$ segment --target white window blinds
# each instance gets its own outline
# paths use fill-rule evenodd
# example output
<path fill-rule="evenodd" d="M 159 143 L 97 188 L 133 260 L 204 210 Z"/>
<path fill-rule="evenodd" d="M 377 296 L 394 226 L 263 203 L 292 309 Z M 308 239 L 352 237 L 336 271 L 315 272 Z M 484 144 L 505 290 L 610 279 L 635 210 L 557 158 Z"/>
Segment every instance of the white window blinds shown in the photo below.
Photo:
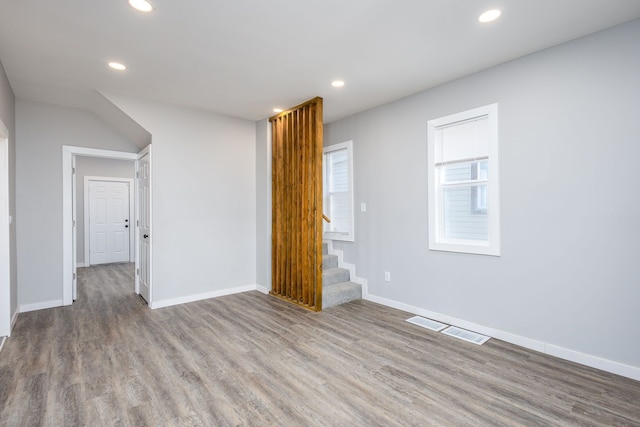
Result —
<path fill-rule="evenodd" d="M 437 165 L 441 165 L 454 162 L 469 161 L 487 158 L 489 154 L 488 121 L 488 116 L 483 116 L 461 122 L 448 124 L 436 128 L 435 137 L 435 161 Z"/>
<path fill-rule="evenodd" d="M 349 185 L 348 162 L 348 157 L 347 148 L 327 153 L 325 159 L 328 173 L 326 181 L 327 187 L 327 194 L 326 205 L 331 222 L 326 226 L 331 232 L 347 234 L 349 233 L 350 214 L 349 209 Z"/>

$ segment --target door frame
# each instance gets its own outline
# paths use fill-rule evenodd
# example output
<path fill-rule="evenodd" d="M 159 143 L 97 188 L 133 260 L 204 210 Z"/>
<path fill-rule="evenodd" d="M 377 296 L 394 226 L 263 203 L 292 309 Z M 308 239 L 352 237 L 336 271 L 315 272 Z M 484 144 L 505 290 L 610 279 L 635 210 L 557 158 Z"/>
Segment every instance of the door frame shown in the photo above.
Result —
<path fill-rule="evenodd" d="M 110 182 L 123 182 L 129 184 L 129 262 L 135 262 L 135 232 L 134 234 L 135 226 L 134 185 L 134 179 L 130 178 L 110 177 L 86 176 L 84 178 L 84 242 L 84 266 L 90 266 L 90 229 L 89 218 L 90 214 L 89 185 L 91 181 Z"/>
<path fill-rule="evenodd" d="M 72 191 L 75 173 L 73 164 L 76 156 L 98 157 L 112 159 L 137 161 L 138 153 L 133 153 L 116 151 L 83 147 L 62 145 L 62 152 L 63 196 L 63 231 L 62 252 L 63 262 L 62 295 L 63 305 L 71 305 L 73 302 L 73 295 L 74 281 L 76 277 L 76 261 L 77 257 L 75 245 L 73 239 L 74 230 L 73 207 L 75 203 L 75 196 Z M 138 262 L 136 259 L 136 270 L 138 267 Z"/>
<path fill-rule="evenodd" d="M 5 203 L 0 203 L 0 206 L 4 205 L 0 211 L 0 349 L 3 343 L 1 337 L 9 337 L 11 333 L 12 320 L 11 305 L 11 270 L 10 227 L 11 219 L 9 201 L 9 133 L 3 122 L 0 119 L 0 149 L 2 153 L 0 165 L 0 199 Z"/>

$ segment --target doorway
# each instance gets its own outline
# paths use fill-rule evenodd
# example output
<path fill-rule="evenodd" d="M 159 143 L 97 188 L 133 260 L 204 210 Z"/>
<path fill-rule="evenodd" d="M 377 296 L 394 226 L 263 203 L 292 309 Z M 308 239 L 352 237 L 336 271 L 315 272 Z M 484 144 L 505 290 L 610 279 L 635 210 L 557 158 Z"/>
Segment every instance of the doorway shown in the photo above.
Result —
<path fill-rule="evenodd" d="M 76 216 L 76 199 L 75 195 L 76 177 L 76 162 L 78 158 L 89 157 L 107 159 L 126 160 L 132 162 L 137 169 L 140 157 L 145 156 L 150 171 L 150 160 L 151 146 L 146 147 L 140 154 L 81 147 L 63 146 L 63 290 L 63 305 L 71 305 L 77 294 L 77 252 L 76 235 L 78 223 Z M 134 228 L 134 242 L 135 254 L 134 258 L 136 271 L 134 291 L 139 294 L 138 277 L 142 261 L 145 267 L 151 269 L 151 249 L 144 254 L 146 260 L 142 260 L 138 249 L 138 242 L 140 238 L 139 215 L 138 203 L 141 199 L 138 195 L 138 189 L 137 180 L 134 180 L 134 189 L 133 206 L 134 216 L 129 218 L 130 228 Z M 147 272 L 149 290 L 151 290 L 151 275 Z M 146 198 L 150 198 L 150 191 L 145 191 Z M 150 188 L 151 177 L 149 172 L 149 190 Z M 150 235 L 150 220 L 149 229 L 145 235 Z M 149 292 L 149 304 L 151 297 L 151 292 Z M 150 203 L 145 204 L 150 208 Z M 147 240 L 150 247 L 150 239 Z"/>

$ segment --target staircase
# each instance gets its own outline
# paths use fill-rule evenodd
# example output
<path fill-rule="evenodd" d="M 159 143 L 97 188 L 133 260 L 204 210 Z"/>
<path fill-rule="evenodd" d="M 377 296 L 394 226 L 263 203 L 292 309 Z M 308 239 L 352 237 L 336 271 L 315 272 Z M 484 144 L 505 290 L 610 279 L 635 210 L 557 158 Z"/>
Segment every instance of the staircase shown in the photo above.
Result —
<path fill-rule="evenodd" d="M 328 254 L 328 245 L 323 242 L 323 251 L 322 274 L 323 285 L 322 292 L 322 308 L 324 309 L 362 298 L 362 285 L 350 281 L 350 270 L 338 267 L 338 256 Z"/>

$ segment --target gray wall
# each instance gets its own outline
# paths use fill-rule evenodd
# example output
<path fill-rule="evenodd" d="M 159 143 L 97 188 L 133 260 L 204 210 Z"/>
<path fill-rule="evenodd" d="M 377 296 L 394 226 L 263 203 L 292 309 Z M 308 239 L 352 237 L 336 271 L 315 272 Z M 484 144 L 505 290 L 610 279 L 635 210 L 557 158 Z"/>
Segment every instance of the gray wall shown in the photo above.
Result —
<path fill-rule="evenodd" d="M 16 235 L 16 204 L 15 181 L 16 166 L 15 161 L 15 142 L 16 138 L 15 123 L 15 98 L 11 87 L 7 78 L 2 64 L 0 62 L 0 118 L 9 132 L 9 208 L 10 214 L 13 218 L 13 222 L 10 226 L 10 289 L 11 296 L 10 309 L 12 317 L 18 311 L 17 266 Z"/>
<path fill-rule="evenodd" d="M 152 218 L 153 266 L 152 305 L 175 303 L 203 297 L 210 297 L 230 289 L 256 285 L 256 131 L 254 122 L 229 117 L 203 111 L 147 101 L 121 96 L 107 95 L 110 100 L 131 117 L 152 135 Z"/>
<path fill-rule="evenodd" d="M 85 236 L 84 229 L 85 225 L 84 210 L 84 180 L 85 176 L 113 177 L 134 179 L 135 175 L 135 163 L 131 161 L 78 156 L 76 160 L 76 177 L 77 181 L 76 186 L 76 215 L 77 259 L 77 263 L 86 265 L 88 260 L 85 260 L 85 247 L 84 242 Z M 134 254 L 134 248 L 130 248 L 130 253 Z"/>
<path fill-rule="evenodd" d="M 334 243 L 345 255 L 345 261 L 356 264 L 358 276 L 366 278 L 372 295 L 582 353 L 640 368 L 640 342 L 636 336 L 640 318 L 640 271 L 637 267 L 640 250 L 640 203 L 637 172 L 640 149 L 640 20 L 516 60 L 325 126 L 325 145 L 353 139 L 356 207 L 366 201 L 367 213 L 356 212 L 356 243 Z M 495 257 L 428 251 L 427 218 L 427 120 L 493 103 L 499 103 L 502 256 Z M 392 282 L 384 282 L 384 271 L 391 271 Z"/>
<path fill-rule="evenodd" d="M 272 195 L 271 190 L 272 181 L 271 176 L 271 123 L 266 119 L 256 123 L 256 233 L 256 272 L 257 284 L 263 288 L 263 291 L 271 290 L 271 233 L 272 217 L 271 208 L 272 204 L 271 199 Z"/>
<path fill-rule="evenodd" d="M 18 294 L 19 305 L 39 304 L 62 300 L 62 145 L 68 145 L 131 152 L 139 152 L 138 147 L 94 115 L 82 110 L 18 99 L 16 105 L 16 130 L 19 142 L 16 147 L 16 164 L 17 252 L 19 285 Z"/>

